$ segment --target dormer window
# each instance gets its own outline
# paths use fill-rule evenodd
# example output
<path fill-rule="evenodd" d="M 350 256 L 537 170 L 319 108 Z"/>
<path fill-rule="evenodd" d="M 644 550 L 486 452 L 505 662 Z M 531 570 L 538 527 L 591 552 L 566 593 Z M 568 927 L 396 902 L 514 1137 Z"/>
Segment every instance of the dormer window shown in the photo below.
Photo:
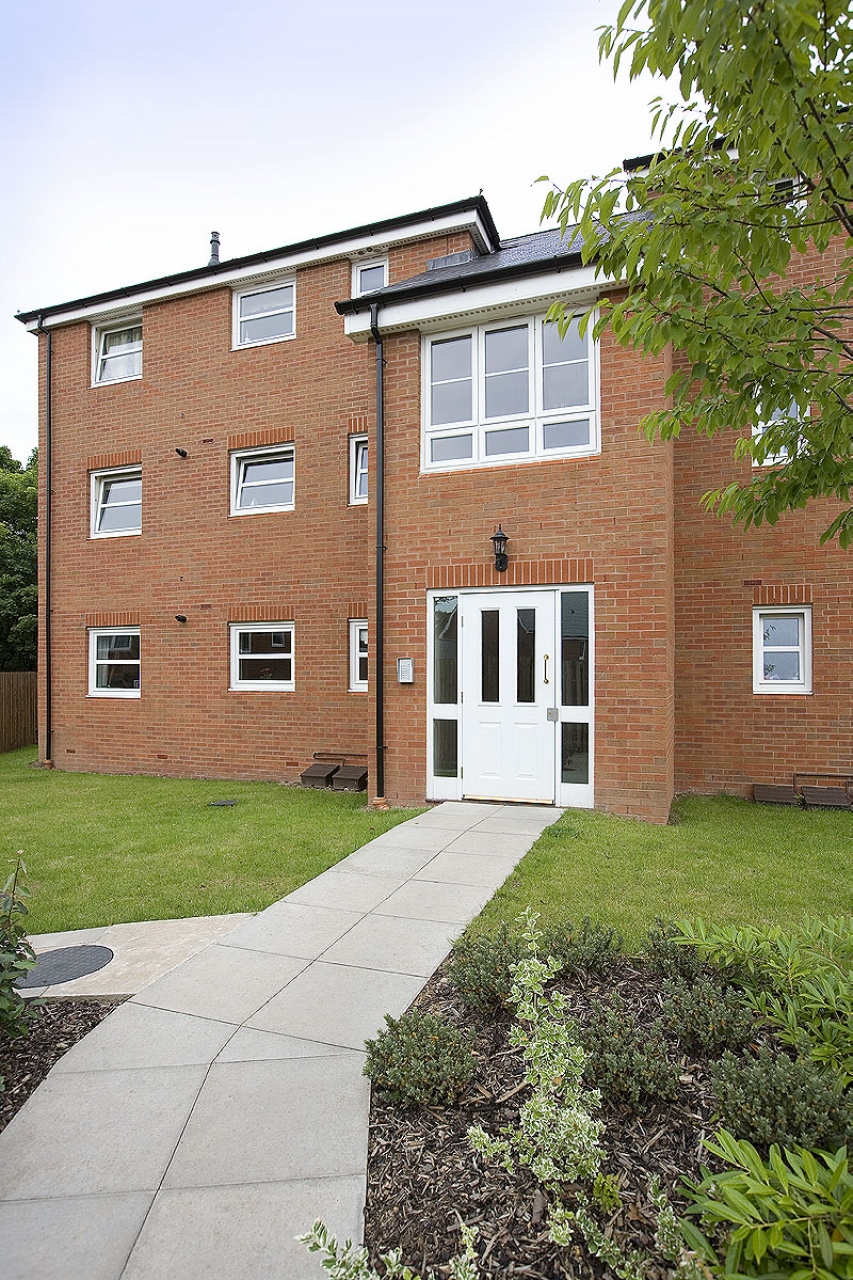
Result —
<path fill-rule="evenodd" d="M 119 325 L 100 326 L 94 330 L 94 383 L 99 385 L 142 378 L 142 322 L 139 318 L 125 321 Z"/>

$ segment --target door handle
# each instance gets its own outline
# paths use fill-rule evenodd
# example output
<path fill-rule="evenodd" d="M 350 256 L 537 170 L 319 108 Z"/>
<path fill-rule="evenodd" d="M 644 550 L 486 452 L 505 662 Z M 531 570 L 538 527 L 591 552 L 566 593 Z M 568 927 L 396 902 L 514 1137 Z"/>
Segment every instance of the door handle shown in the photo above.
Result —
<path fill-rule="evenodd" d="M 548 669 L 549 655 L 545 653 L 544 658 L 544 684 L 549 684 L 548 673 Z"/>

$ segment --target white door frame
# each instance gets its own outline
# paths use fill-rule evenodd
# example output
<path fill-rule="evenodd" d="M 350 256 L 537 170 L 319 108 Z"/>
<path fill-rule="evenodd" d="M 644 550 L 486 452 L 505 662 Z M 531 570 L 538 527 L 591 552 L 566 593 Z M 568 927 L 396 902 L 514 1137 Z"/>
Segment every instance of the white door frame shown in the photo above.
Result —
<path fill-rule="evenodd" d="M 551 734 L 555 782 L 550 802 L 565 807 L 592 808 L 594 801 L 594 682 L 595 662 L 594 639 L 594 590 L 592 584 L 561 584 L 529 587 L 439 589 L 428 591 L 427 597 L 427 798 L 433 800 L 460 800 L 468 793 L 463 774 L 466 758 L 465 726 L 463 722 L 463 618 L 474 616 L 473 600 L 479 597 L 484 603 L 491 597 L 498 603 L 502 597 L 550 593 L 554 599 L 554 630 L 550 645 L 543 645 L 553 656 L 553 701 L 547 720 L 543 709 L 543 734 Z M 563 706 L 561 700 L 561 597 L 563 593 L 584 593 L 588 598 L 589 634 L 588 638 L 589 706 Z M 456 602 L 456 657 L 455 702 L 435 703 L 436 649 L 434 623 L 434 602 L 438 599 Z M 588 780 L 584 782 L 563 782 L 562 753 L 563 724 L 586 726 Z M 450 696 L 445 680 L 444 697 Z M 444 765 L 437 774 L 436 766 Z M 447 617 L 454 612 L 451 605 Z"/>

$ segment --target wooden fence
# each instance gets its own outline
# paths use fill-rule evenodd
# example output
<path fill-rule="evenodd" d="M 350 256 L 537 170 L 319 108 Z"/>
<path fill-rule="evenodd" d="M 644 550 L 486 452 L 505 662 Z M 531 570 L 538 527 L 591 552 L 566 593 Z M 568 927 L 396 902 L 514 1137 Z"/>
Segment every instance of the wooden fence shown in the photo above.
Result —
<path fill-rule="evenodd" d="M 0 752 L 35 744 L 37 740 L 37 672 L 0 672 Z"/>

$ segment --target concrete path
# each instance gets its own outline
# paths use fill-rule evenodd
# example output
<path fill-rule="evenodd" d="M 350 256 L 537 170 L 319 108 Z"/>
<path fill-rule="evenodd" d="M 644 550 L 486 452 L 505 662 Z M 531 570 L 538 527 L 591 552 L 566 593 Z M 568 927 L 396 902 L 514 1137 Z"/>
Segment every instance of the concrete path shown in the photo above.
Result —
<path fill-rule="evenodd" d="M 321 1217 L 338 1238 L 362 1239 L 370 1084 L 363 1075 L 364 1041 L 382 1029 L 386 1012 L 398 1017 L 417 995 L 470 919 L 478 913 L 542 831 L 560 815 L 554 808 L 448 803 L 396 827 L 255 917 L 241 923 L 144 987 L 69 1052 L 0 1136 L 0 1255 L 4 1280 L 281 1280 L 318 1280 L 325 1272 L 294 1238 Z"/>

